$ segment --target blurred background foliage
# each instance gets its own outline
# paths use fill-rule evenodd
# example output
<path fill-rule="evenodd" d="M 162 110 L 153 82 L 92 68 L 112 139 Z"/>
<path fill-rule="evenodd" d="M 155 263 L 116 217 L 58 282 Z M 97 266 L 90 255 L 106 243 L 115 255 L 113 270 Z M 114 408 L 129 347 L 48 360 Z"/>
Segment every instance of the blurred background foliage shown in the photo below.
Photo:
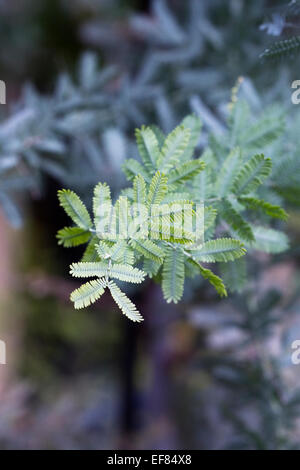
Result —
<path fill-rule="evenodd" d="M 6 218 L 1 218 L 1 253 L 3 257 L 0 324 L 13 359 L 6 367 L 10 374 L 1 375 L 0 426 L 0 446 L 4 448 L 279 448 L 299 448 L 299 391 L 298 368 L 291 364 L 291 342 L 300 337 L 299 306 L 299 250 L 297 243 L 299 232 L 299 110 L 291 102 L 291 82 L 298 78 L 298 53 L 270 62 L 259 57 L 276 41 L 297 33 L 297 11 L 293 10 L 293 28 L 285 12 L 288 2 L 273 0 L 254 2 L 243 0 L 164 0 L 135 1 L 123 0 L 25 0 L 1 0 L 0 5 L 0 77 L 7 85 L 7 106 L 0 106 L 0 203 Z M 246 286 L 227 300 L 220 301 L 210 289 L 193 282 L 188 287 L 184 302 L 175 308 L 165 304 L 152 282 L 132 293 L 146 317 L 145 325 L 139 327 L 120 317 L 108 299 L 90 309 L 76 312 L 68 300 L 75 283 L 68 276 L 68 265 L 75 253 L 56 246 L 55 233 L 67 221 L 58 207 L 56 191 L 62 186 L 77 190 L 87 203 L 91 200 L 91 189 L 97 181 L 107 181 L 116 192 L 125 184 L 121 169 L 124 159 L 138 154 L 133 143 L 134 129 L 142 124 L 156 123 L 168 132 L 190 111 L 198 113 L 204 124 L 198 152 L 209 142 L 214 151 L 226 152 L 231 140 L 226 123 L 231 92 L 239 76 L 245 77 L 238 90 L 239 102 L 248 101 L 250 117 L 241 104 L 240 131 L 258 118 L 268 114 L 263 131 L 271 140 L 263 143 L 276 161 L 269 192 L 276 202 L 283 202 L 290 215 L 286 228 L 290 241 L 290 250 L 279 255 L 254 254 L 249 261 Z M 6 220 L 20 231 L 13 232 Z"/>

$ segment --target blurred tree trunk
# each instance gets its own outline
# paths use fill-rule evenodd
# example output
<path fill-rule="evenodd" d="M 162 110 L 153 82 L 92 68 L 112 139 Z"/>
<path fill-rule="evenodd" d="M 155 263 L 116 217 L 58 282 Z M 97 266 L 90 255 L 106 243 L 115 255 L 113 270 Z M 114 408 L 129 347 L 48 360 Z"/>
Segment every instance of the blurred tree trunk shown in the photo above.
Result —
<path fill-rule="evenodd" d="M 171 367 L 176 359 L 173 354 L 174 352 L 172 345 L 172 335 L 170 326 L 176 319 L 176 306 L 173 304 L 167 304 L 162 295 L 161 286 L 152 283 L 146 297 L 146 304 L 144 310 L 146 325 L 148 336 L 148 349 L 150 373 L 150 381 L 145 404 L 150 448 L 161 449 L 176 449 L 178 446 L 178 439 L 176 427 L 172 418 L 172 388 Z"/>
<path fill-rule="evenodd" d="M 166 303 L 163 298 L 160 286 L 151 283 L 138 306 L 145 319 L 144 325 L 126 324 L 124 334 L 124 349 L 122 353 L 122 377 L 121 430 L 121 439 L 119 445 L 120 449 L 131 449 L 134 442 L 140 442 L 141 448 L 146 447 L 156 449 L 177 449 L 177 437 L 176 428 L 173 422 L 170 408 L 172 392 L 172 387 L 170 373 L 170 368 L 172 361 L 172 352 L 168 335 L 168 327 L 176 319 L 176 308 Z M 139 359 L 137 347 L 139 342 L 143 343 L 140 351 L 146 354 L 146 366 L 150 369 L 144 375 L 150 379 L 146 385 L 142 384 L 143 396 L 139 395 L 136 386 L 137 363 Z M 131 438 L 139 433 L 139 438 Z"/>
<path fill-rule="evenodd" d="M 138 400 L 135 387 L 135 374 L 137 359 L 137 345 L 139 333 L 138 328 L 140 326 L 127 321 L 124 326 L 123 337 L 124 338 L 123 347 L 121 350 L 121 402 L 120 406 L 121 420 L 121 439 L 118 447 L 121 449 L 131 449 L 133 440 L 131 438 L 138 428 L 137 409 Z"/>

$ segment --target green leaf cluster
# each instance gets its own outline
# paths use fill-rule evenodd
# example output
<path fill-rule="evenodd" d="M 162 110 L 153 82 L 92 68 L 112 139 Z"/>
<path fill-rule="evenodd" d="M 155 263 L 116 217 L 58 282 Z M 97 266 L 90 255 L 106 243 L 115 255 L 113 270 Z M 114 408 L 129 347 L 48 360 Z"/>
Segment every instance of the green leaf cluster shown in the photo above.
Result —
<path fill-rule="evenodd" d="M 183 297 L 185 278 L 192 273 L 201 276 L 212 284 L 221 296 L 228 295 L 224 283 L 205 263 L 239 264 L 247 249 L 261 249 L 268 252 L 280 252 L 288 247 L 285 235 L 272 228 L 264 229 L 261 224 L 253 221 L 252 215 L 282 219 L 286 219 L 286 214 L 280 206 L 263 199 L 258 192 L 270 175 L 272 168 L 272 159 L 258 152 L 249 155 L 253 148 L 253 135 L 265 147 L 278 131 L 270 128 L 270 121 L 264 118 L 265 132 L 262 127 L 246 130 L 243 137 L 247 151 L 243 153 L 240 139 L 235 138 L 238 123 L 236 115 L 240 118 L 243 110 L 237 110 L 234 105 L 229 119 L 230 135 L 226 142 L 211 141 L 208 149 L 199 157 L 197 147 L 201 126 L 200 120 L 194 115 L 188 116 L 166 137 L 161 130 L 154 126 L 143 127 L 136 130 L 136 139 L 141 161 L 129 159 L 124 162 L 124 172 L 130 184 L 113 202 L 109 186 L 105 183 L 98 183 L 94 189 L 92 217 L 77 195 L 69 190 L 60 190 L 58 196 L 61 205 L 75 225 L 61 229 L 57 234 L 59 243 L 66 247 L 87 244 L 81 261 L 71 265 L 70 272 L 73 277 L 93 278 L 70 294 L 76 308 L 86 307 L 95 302 L 108 290 L 123 313 L 131 320 L 140 322 L 143 318 L 131 301 L 115 282 L 142 283 L 146 277 L 154 277 L 161 285 L 166 302 L 177 302 Z M 241 278 L 237 275 L 238 289 L 241 289 Z M 224 275 L 230 281 L 229 269 Z M 199 212 L 204 217 L 199 219 Z"/>

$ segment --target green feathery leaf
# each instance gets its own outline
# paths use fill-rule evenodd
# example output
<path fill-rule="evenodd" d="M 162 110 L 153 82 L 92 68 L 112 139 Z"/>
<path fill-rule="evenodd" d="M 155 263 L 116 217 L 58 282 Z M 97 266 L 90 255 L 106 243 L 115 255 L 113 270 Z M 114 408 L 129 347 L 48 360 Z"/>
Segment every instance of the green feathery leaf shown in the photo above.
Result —
<path fill-rule="evenodd" d="M 169 222 L 169 218 L 167 218 L 168 222 L 163 222 L 159 225 L 153 224 L 150 229 L 150 236 L 155 240 L 161 240 L 172 243 L 181 244 L 189 244 L 195 241 L 195 234 L 188 232 L 181 226 L 176 226 L 175 224 L 171 224 L 171 228 Z M 161 218 L 164 219 L 164 217 Z"/>
<path fill-rule="evenodd" d="M 236 175 L 240 168 L 242 161 L 241 151 L 239 148 L 235 148 L 230 152 L 228 156 L 224 161 L 219 173 L 216 183 L 217 191 L 219 197 L 223 197 L 231 191 L 233 184 L 234 179 Z"/>
<path fill-rule="evenodd" d="M 97 236 L 93 236 L 87 246 L 82 257 L 81 262 L 92 262 L 99 261 L 99 258 L 98 254 L 96 250 L 96 246 L 99 241 L 99 240 Z"/>
<path fill-rule="evenodd" d="M 199 264 L 199 269 L 201 274 L 203 278 L 209 281 L 214 287 L 218 293 L 221 297 L 226 296 L 227 296 L 227 292 L 224 284 L 221 278 L 220 278 L 216 275 L 209 269 L 205 268 L 200 265 Z"/>
<path fill-rule="evenodd" d="M 100 258 L 104 260 L 110 258 L 111 256 L 111 251 L 112 243 L 101 240 L 95 247 L 96 250 Z"/>
<path fill-rule="evenodd" d="M 137 268 L 128 265 L 116 263 L 111 263 L 111 266 L 107 263 L 102 262 L 94 263 L 84 263 L 81 262 L 77 263 L 73 263 L 70 267 L 70 274 L 75 277 L 112 277 L 124 281 L 134 283 L 141 283 L 144 279 L 145 273 Z"/>
<path fill-rule="evenodd" d="M 191 194 L 187 192 L 180 192 L 176 190 L 176 192 L 166 194 L 166 195 L 163 200 L 163 204 L 166 204 L 175 202 L 179 200 L 182 201 L 190 200 Z M 168 187 L 169 189 L 169 184 Z"/>
<path fill-rule="evenodd" d="M 167 177 L 159 172 L 158 170 L 153 177 L 151 181 L 148 193 L 147 201 L 148 207 L 149 207 L 154 204 L 160 204 L 162 201 L 167 191 Z"/>
<path fill-rule="evenodd" d="M 256 210 L 260 209 L 266 214 L 271 217 L 286 220 L 288 216 L 284 209 L 277 205 L 270 204 L 269 202 L 257 198 L 251 197 L 243 196 L 239 198 L 238 197 L 238 201 L 248 209 Z"/>
<path fill-rule="evenodd" d="M 230 106 L 230 112 L 228 116 L 228 125 L 230 133 L 229 139 L 231 148 L 238 145 L 241 145 L 240 141 L 241 135 L 243 131 L 249 124 L 249 119 L 250 109 L 248 103 L 244 100 L 240 99 L 236 101 L 231 101 Z M 237 90 L 238 85 L 233 89 Z"/>
<path fill-rule="evenodd" d="M 88 306 L 98 300 L 104 292 L 104 285 L 105 285 L 101 279 L 97 279 L 88 282 L 84 284 L 80 287 L 72 292 L 70 296 L 71 301 L 73 301 L 75 309 L 80 309 Z"/>
<path fill-rule="evenodd" d="M 146 258 L 151 259 L 154 261 L 159 262 L 161 263 L 164 257 L 164 251 L 152 241 L 150 240 L 143 240 L 137 239 L 135 240 L 131 240 L 130 245 L 136 250 L 140 253 Z"/>
<path fill-rule="evenodd" d="M 210 170 L 208 166 L 206 166 L 204 171 L 203 171 L 198 174 L 194 180 L 194 185 L 193 183 L 194 191 L 194 196 L 196 201 L 204 202 L 208 199 L 212 197 L 214 195 L 212 170 Z"/>
<path fill-rule="evenodd" d="M 285 127 L 285 122 L 283 118 L 282 111 L 272 106 L 266 110 L 263 114 L 256 122 L 249 126 L 249 125 L 244 126 L 244 131 L 241 135 L 239 139 L 239 145 L 249 150 L 259 150 L 263 149 L 269 145 L 274 141 L 281 135 L 283 134 Z"/>
<path fill-rule="evenodd" d="M 139 283 L 143 282 L 146 274 L 141 270 L 128 265 L 116 263 L 114 263 L 109 267 L 108 276 L 123 281 L 134 283 Z"/>
<path fill-rule="evenodd" d="M 133 186 L 134 196 L 133 201 L 138 204 L 145 204 L 146 198 L 146 187 L 144 178 L 140 175 L 137 175 L 134 179 Z"/>
<path fill-rule="evenodd" d="M 130 236 L 129 230 L 131 226 L 131 222 L 130 203 L 127 197 L 120 196 L 116 202 L 115 207 L 116 226 L 117 230 L 116 234 L 117 238 L 126 239 Z"/>
<path fill-rule="evenodd" d="M 107 273 L 108 268 L 108 264 L 107 263 L 99 262 L 77 262 L 79 263 L 75 263 L 71 264 L 70 269 L 70 274 L 74 277 L 78 277 L 82 278 L 89 277 L 104 277 Z"/>
<path fill-rule="evenodd" d="M 143 176 L 144 180 L 149 184 L 151 180 L 151 176 L 146 169 L 141 163 L 136 160 L 131 158 L 132 159 L 127 159 L 123 165 L 123 170 L 128 180 L 133 180 L 135 176 L 139 175 L 139 174 Z"/>
<path fill-rule="evenodd" d="M 249 242 L 254 241 L 254 236 L 251 227 L 243 218 L 233 207 L 229 201 L 224 200 L 221 207 L 221 216 L 224 221 L 228 224 L 239 237 L 245 241 Z"/>
<path fill-rule="evenodd" d="M 139 322 L 143 321 L 143 318 L 136 308 L 136 307 L 128 297 L 121 290 L 113 281 L 110 281 L 107 285 L 110 291 L 113 298 L 119 307 L 123 314 L 129 318 L 131 320 L 135 322 Z"/>
<path fill-rule="evenodd" d="M 186 162 L 178 166 L 173 170 L 172 170 L 168 176 L 168 184 L 172 185 L 176 184 L 177 185 L 183 183 L 192 179 L 205 168 L 205 163 L 200 159 L 190 161 Z"/>
<path fill-rule="evenodd" d="M 91 233 L 79 227 L 66 227 L 60 230 L 59 230 L 57 234 L 58 242 L 59 245 L 63 245 L 65 247 L 74 247 L 88 242 L 91 236 Z"/>
<path fill-rule="evenodd" d="M 181 158 L 181 160 L 187 161 L 191 159 L 192 159 L 195 149 L 198 143 L 201 131 L 202 124 L 200 118 L 193 114 L 186 116 L 183 120 L 181 124 L 184 127 L 190 130 L 190 137 L 187 145 Z"/>
<path fill-rule="evenodd" d="M 159 149 L 160 151 L 164 143 L 166 137 L 165 136 L 161 129 L 158 126 L 154 125 L 150 125 L 149 127 L 153 132 L 154 133 L 157 140 L 159 147 Z"/>
<path fill-rule="evenodd" d="M 111 252 L 111 259 L 116 262 L 128 265 L 133 265 L 134 261 L 134 254 L 133 252 L 128 245 L 126 240 L 120 240 L 112 247 Z"/>
<path fill-rule="evenodd" d="M 142 126 L 142 129 L 136 129 L 135 136 L 136 134 L 136 140 L 140 155 L 145 166 L 150 172 L 153 172 L 156 166 L 156 163 L 160 153 L 159 145 L 154 132 L 148 127 Z"/>
<path fill-rule="evenodd" d="M 260 184 L 268 177 L 270 173 L 272 168 L 272 164 L 271 159 L 265 158 L 263 154 L 253 156 L 244 166 L 236 176 L 233 183 L 232 188 L 233 192 L 238 195 L 245 194 L 255 191 Z"/>
<path fill-rule="evenodd" d="M 190 129 L 188 129 L 181 125 L 175 128 L 167 137 L 165 141 L 157 162 L 157 168 L 159 168 L 162 173 L 169 171 L 172 167 L 178 164 L 189 142 L 191 133 Z"/>
<path fill-rule="evenodd" d="M 168 303 L 172 302 L 177 303 L 181 298 L 183 294 L 184 284 L 184 277 L 185 273 L 184 266 L 184 255 L 181 250 L 177 250 L 171 247 L 167 247 L 166 253 L 163 266 L 162 277 L 162 288 L 164 297 Z"/>
<path fill-rule="evenodd" d="M 92 228 L 92 222 L 89 214 L 85 206 L 77 194 L 70 190 L 63 189 L 58 191 L 58 197 L 61 205 L 69 216 L 73 221 L 77 225 L 82 228 L 87 230 Z"/>
<path fill-rule="evenodd" d="M 205 206 L 204 209 L 204 229 L 205 231 L 209 229 L 213 226 L 214 226 L 217 215 L 217 210 L 211 206 Z"/>
<path fill-rule="evenodd" d="M 229 238 L 219 238 L 221 239 L 212 240 L 205 242 L 200 249 L 193 250 L 193 257 L 200 261 L 205 262 L 223 262 L 232 261 L 245 255 L 246 251 L 243 244 L 238 240 L 233 239 Z"/>
<path fill-rule="evenodd" d="M 115 243 L 104 241 L 100 241 L 96 248 L 100 258 L 104 260 L 109 258 L 113 261 L 119 263 L 132 265 L 134 262 L 134 255 L 133 251 L 129 248 L 126 240 L 120 240 Z"/>
<path fill-rule="evenodd" d="M 300 36 L 293 36 L 291 38 L 279 41 L 277 41 L 264 50 L 260 57 L 264 59 L 272 59 L 279 58 L 283 56 L 288 56 L 299 52 L 300 48 Z"/>
<path fill-rule="evenodd" d="M 93 210 L 96 226 L 98 220 L 99 212 L 104 204 L 111 204 L 111 197 L 110 190 L 109 186 L 105 183 L 99 183 L 95 186 L 94 190 L 93 203 Z"/>
<path fill-rule="evenodd" d="M 143 271 L 145 271 L 150 278 L 152 278 L 157 275 L 158 272 L 162 264 L 162 262 L 154 261 L 153 259 L 145 258 L 143 264 Z"/>

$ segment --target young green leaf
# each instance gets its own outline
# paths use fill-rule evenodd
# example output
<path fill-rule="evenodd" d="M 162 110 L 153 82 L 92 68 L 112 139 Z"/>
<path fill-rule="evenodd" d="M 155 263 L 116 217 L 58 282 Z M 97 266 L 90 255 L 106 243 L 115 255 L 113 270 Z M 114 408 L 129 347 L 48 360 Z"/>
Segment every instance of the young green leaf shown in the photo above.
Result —
<path fill-rule="evenodd" d="M 195 178 L 193 184 L 194 193 L 194 197 L 195 201 L 205 202 L 208 199 L 214 196 L 214 191 L 213 174 L 210 168 L 206 164 L 205 170 L 200 172 Z"/>
<path fill-rule="evenodd" d="M 212 227 L 213 226 L 214 226 L 217 215 L 217 210 L 215 209 L 211 206 L 205 206 L 204 209 L 204 230 L 206 231 Z"/>
<path fill-rule="evenodd" d="M 121 310 L 124 315 L 134 322 L 139 322 L 143 321 L 143 318 L 136 308 L 136 307 L 126 295 L 121 290 L 113 281 L 110 281 L 107 285 L 110 291 L 113 298 Z"/>
<path fill-rule="evenodd" d="M 75 263 L 71 264 L 70 269 L 70 274 L 74 277 L 83 277 L 81 278 L 90 277 L 103 277 L 107 274 L 108 264 L 103 262 L 77 262 L 79 263 Z"/>
<path fill-rule="evenodd" d="M 234 193 L 238 195 L 247 194 L 256 190 L 258 186 L 262 184 L 264 180 L 268 177 L 270 173 L 272 168 L 272 164 L 271 159 L 265 158 L 263 154 L 253 156 L 244 166 L 236 176 L 233 182 L 232 189 Z"/>
<path fill-rule="evenodd" d="M 95 186 L 94 190 L 93 203 L 93 211 L 95 220 L 95 224 L 97 224 L 99 213 L 99 212 L 104 204 L 111 204 L 111 197 L 110 190 L 109 186 L 105 183 L 99 183 Z"/>
<path fill-rule="evenodd" d="M 165 140 L 165 136 L 161 129 L 158 126 L 154 125 L 150 125 L 149 127 L 153 132 L 154 133 L 157 140 L 159 147 L 159 149 L 160 151 L 163 145 Z"/>
<path fill-rule="evenodd" d="M 99 257 L 103 260 L 107 259 L 111 257 L 111 253 L 112 243 L 102 240 L 95 246 L 95 248 Z"/>
<path fill-rule="evenodd" d="M 150 278 L 152 278 L 157 275 L 158 272 L 162 264 L 162 262 L 154 261 L 153 259 L 145 258 L 143 264 L 143 271 L 145 271 Z"/>
<path fill-rule="evenodd" d="M 124 263 L 122 264 L 132 265 L 134 262 L 134 254 L 133 252 L 128 245 L 127 241 L 125 240 L 120 240 L 115 244 L 114 244 L 110 251 L 112 260 L 118 263 Z"/>
<path fill-rule="evenodd" d="M 278 110 L 275 106 L 271 106 L 265 111 L 259 119 L 254 123 L 249 126 L 244 126 L 244 132 L 241 132 L 239 141 L 242 146 L 252 150 L 259 149 L 263 149 L 269 145 L 279 137 L 283 134 L 285 127 L 285 121 L 283 117 L 281 108 Z"/>
<path fill-rule="evenodd" d="M 77 194 L 70 190 L 63 189 L 58 191 L 58 197 L 61 205 L 69 216 L 73 221 L 77 225 L 82 228 L 87 230 L 92 228 L 92 222 L 89 214 L 85 206 Z"/>
<path fill-rule="evenodd" d="M 74 303 L 74 309 L 80 309 L 86 307 L 98 300 L 104 292 L 104 284 L 101 279 L 97 279 L 88 282 L 84 284 L 80 287 L 71 293 L 70 298 Z"/>
<path fill-rule="evenodd" d="M 148 240 L 135 239 L 130 242 L 131 246 L 140 253 L 146 258 L 151 259 L 158 262 L 162 262 L 162 261 L 164 257 L 164 251 L 152 241 L 147 239 Z"/>
<path fill-rule="evenodd" d="M 235 210 L 229 201 L 223 200 L 221 208 L 221 216 L 224 221 L 228 224 L 239 237 L 245 241 L 249 242 L 254 241 L 254 236 L 251 227 L 243 218 L 240 213 Z"/>
<path fill-rule="evenodd" d="M 155 204 L 160 204 L 162 201 L 167 191 L 167 177 L 159 172 L 158 170 L 153 177 L 151 181 L 148 193 L 147 202 L 148 207 L 150 207 Z"/>
<path fill-rule="evenodd" d="M 138 204 L 145 204 L 146 198 L 146 187 L 144 178 L 140 175 L 137 175 L 134 179 L 133 185 L 134 197 L 134 202 Z"/>
<path fill-rule="evenodd" d="M 60 230 L 59 230 L 57 234 L 58 242 L 59 245 L 63 245 L 65 247 L 74 247 L 88 242 L 91 236 L 91 233 L 79 227 L 66 227 Z"/>
<path fill-rule="evenodd" d="M 81 262 L 94 262 L 99 261 L 99 258 L 98 254 L 96 250 L 96 246 L 99 241 L 98 237 L 94 236 L 93 236 L 87 246 L 82 257 Z"/>
<path fill-rule="evenodd" d="M 171 171 L 168 177 L 168 184 L 172 185 L 176 184 L 177 185 L 181 184 L 192 179 L 199 173 L 204 170 L 205 164 L 200 158 L 195 160 L 189 161 L 177 166 L 174 170 Z"/>
<path fill-rule="evenodd" d="M 136 134 L 136 140 L 140 155 L 145 166 L 150 172 L 154 172 L 156 165 L 157 160 L 160 154 L 159 145 L 155 134 L 150 127 L 141 126 L 143 127 L 140 129 L 136 129 L 135 136 Z"/>
<path fill-rule="evenodd" d="M 143 282 L 145 277 L 145 273 L 139 269 L 131 266 L 117 263 L 113 263 L 109 268 L 108 273 L 109 277 L 112 277 L 120 280 L 123 281 L 134 283 L 139 283 Z"/>
<path fill-rule="evenodd" d="M 193 251 L 193 257 L 200 261 L 205 262 L 223 262 L 232 261 L 245 255 L 246 251 L 243 244 L 238 240 L 227 238 L 219 238 L 221 239 L 211 240 L 203 244 L 201 248 Z"/>
<path fill-rule="evenodd" d="M 239 148 L 235 148 L 230 152 L 228 156 L 224 161 L 219 173 L 216 183 L 218 194 L 219 197 L 223 197 L 231 191 L 234 179 L 241 166 L 242 162 L 241 150 Z"/>
<path fill-rule="evenodd" d="M 209 281 L 214 287 L 218 293 L 221 297 L 226 296 L 227 296 L 227 292 L 223 282 L 221 278 L 220 278 L 216 275 L 209 269 L 205 268 L 200 265 L 199 264 L 199 269 L 201 274 L 203 278 Z"/>
<path fill-rule="evenodd" d="M 181 160 L 185 160 L 186 161 L 192 159 L 194 152 L 199 140 L 201 131 L 202 124 L 200 118 L 193 114 L 186 116 L 183 120 L 181 124 L 184 127 L 190 130 L 190 137 L 187 145 L 181 158 Z"/>
<path fill-rule="evenodd" d="M 136 160 L 131 158 L 131 159 L 126 160 L 123 166 L 123 170 L 128 180 L 133 180 L 135 176 L 140 175 L 138 174 L 142 175 L 146 182 L 149 183 L 151 180 L 151 176 L 144 166 L 139 162 Z"/>
<path fill-rule="evenodd" d="M 190 137 L 191 133 L 190 129 L 188 129 L 181 125 L 175 128 L 167 137 L 165 141 L 157 162 L 157 168 L 163 173 L 168 171 L 174 166 L 178 164 L 189 142 Z"/>
<path fill-rule="evenodd" d="M 120 240 L 115 243 L 104 241 L 100 241 L 96 248 L 98 254 L 100 258 L 104 260 L 109 259 L 118 263 L 120 263 L 132 265 L 134 262 L 134 255 L 133 251 L 129 248 L 126 240 Z"/>
<path fill-rule="evenodd" d="M 277 205 L 274 205 L 266 201 L 253 197 L 242 196 L 237 200 L 242 204 L 248 209 L 257 210 L 261 210 L 267 215 L 271 217 L 286 220 L 288 216 L 284 209 Z"/>
<path fill-rule="evenodd" d="M 113 263 L 109 264 L 104 262 L 92 263 L 84 263 L 81 262 L 77 263 L 73 263 L 70 267 L 70 274 L 75 277 L 112 277 L 120 280 L 129 282 L 134 283 L 141 283 L 144 279 L 145 273 L 137 268 L 127 265 L 117 263 Z"/>
<path fill-rule="evenodd" d="M 172 302 L 177 303 L 181 298 L 183 294 L 184 284 L 184 277 L 185 273 L 184 266 L 184 255 L 182 251 L 181 251 L 171 247 L 167 248 L 163 266 L 162 277 L 162 288 L 164 297 L 168 303 Z"/>

